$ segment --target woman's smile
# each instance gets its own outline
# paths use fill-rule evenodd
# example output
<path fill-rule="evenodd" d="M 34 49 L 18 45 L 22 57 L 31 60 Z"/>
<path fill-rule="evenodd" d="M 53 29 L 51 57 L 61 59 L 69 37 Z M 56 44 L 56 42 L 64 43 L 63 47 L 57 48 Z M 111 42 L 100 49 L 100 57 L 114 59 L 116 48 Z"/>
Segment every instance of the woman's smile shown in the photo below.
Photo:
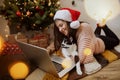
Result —
<path fill-rule="evenodd" d="M 58 28 L 60 32 L 66 36 L 68 36 L 68 31 L 69 29 L 67 25 L 67 22 L 60 20 L 56 20 L 55 23 Z"/>

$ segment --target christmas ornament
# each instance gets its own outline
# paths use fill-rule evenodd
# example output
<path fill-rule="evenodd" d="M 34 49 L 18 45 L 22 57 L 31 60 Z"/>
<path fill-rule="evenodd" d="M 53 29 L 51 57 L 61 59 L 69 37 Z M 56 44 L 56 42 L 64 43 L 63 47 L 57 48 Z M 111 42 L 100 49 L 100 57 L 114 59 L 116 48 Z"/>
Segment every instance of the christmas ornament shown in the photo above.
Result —
<path fill-rule="evenodd" d="M 53 24 L 52 14 L 49 13 L 52 12 L 53 12 L 53 14 L 56 12 L 60 5 L 59 0 L 16 0 L 12 1 L 4 0 L 4 7 L 2 4 L 0 7 L 0 12 L 3 17 L 5 17 L 5 19 L 10 20 L 11 24 L 11 25 L 8 26 L 15 25 L 17 25 L 18 22 L 22 25 L 20 26 L 24 26 L 26 30 L 44 30 L 44 28 L 48 27 L 52 22 Z M 33 25 L 33 24 L 36 24 L 34 28 Z M 16 17 L 15 15 L 16 13 Z M 22 28 L 24 27 L 20 27 Z M 20 29 L 22 30 L 24 29 Z M 18 30 L 17 32 L 19 32 Z"/>
<path fill-rule="evenodd" d="M 24 6 L 28 5 L 27 4 L 27 2 L 24 2 Z"/>
<path fill-rule="evenodd" d="M 27 11 L 26 14 L 28 16 L 32 15 L 31 14 L 30 11 Z"/>
<path fill-rule="evenodd" d="M 9 5 L 11 5 L 11 2 L 9 2 Z"/>
<path fill-rule="evenodd" d="M 18 12 L 17 10 L 16 15 L 20 17 L 21 16 L 21 12 L 19 10 Z"/>
<path fill-rule="evenodd" d="M 56 5 L 60 6 L 60 1 L 57 1 Z"/>
<path fill-rule="evenodd" d="M 44 15 L 44 11 L 40 9 L 39 12 L 42 17 Z"/>
<path fill-rule="evenodd" d="M 37 0 L 33 0 L 35 1 L 33 2 L 37 4 L 38 3 Z"/>
<path fill-rule="evenodd" d="M 37 6 L 34 8 L 38 11 L 41 9 L 39 8 L 41 7 Z"/>
<path fill-rule="evenodd" d="M 48 5 L 49 6 L 51 6 L 51 0 L 49 0 Z"/>
<path fill-rule="evenodd" d="M 53 18 L 54 14 L 52 12 L 49 14 L 51 18 L 52 16 Z"/>
<path fill-rule="evenodd" d="M 20 25 L 17 25 L 16 28 L 19 29 L 20 29 Z"/>

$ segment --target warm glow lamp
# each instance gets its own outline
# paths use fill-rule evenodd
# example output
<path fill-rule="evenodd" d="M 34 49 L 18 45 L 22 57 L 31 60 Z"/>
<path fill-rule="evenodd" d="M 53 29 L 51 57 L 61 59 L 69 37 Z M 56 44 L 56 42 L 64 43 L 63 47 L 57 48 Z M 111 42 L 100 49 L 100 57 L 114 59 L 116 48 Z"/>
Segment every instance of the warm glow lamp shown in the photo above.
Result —
<path fill-rule="evenodd" d="M 113 18 L 119 14 L 120 12 L 120 4 L 119 0 L 84 0 L 84 3 L 86 11 L 89 16 L 94 19 L 98 22 L 106 23 L 106 21 Z"/>

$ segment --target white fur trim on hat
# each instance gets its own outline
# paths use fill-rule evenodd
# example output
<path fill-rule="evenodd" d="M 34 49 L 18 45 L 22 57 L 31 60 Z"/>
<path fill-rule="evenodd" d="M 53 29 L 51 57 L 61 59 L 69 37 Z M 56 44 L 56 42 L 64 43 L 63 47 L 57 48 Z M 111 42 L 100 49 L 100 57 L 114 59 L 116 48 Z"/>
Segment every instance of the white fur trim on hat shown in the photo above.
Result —
<path fill-rule="evenodd" d="M 78 29 L 80 27 L 80 23 L 77 19 L 76 21 L 72 21 L 70 24 L 70 27 L 73 29 Z"/>
<path fill-rule="evenodd" d="M 67 10 L 58 10 L 54 16 L 54 20 L 59 19 L 71 22 L 72 20 L 70 12 Z"/>

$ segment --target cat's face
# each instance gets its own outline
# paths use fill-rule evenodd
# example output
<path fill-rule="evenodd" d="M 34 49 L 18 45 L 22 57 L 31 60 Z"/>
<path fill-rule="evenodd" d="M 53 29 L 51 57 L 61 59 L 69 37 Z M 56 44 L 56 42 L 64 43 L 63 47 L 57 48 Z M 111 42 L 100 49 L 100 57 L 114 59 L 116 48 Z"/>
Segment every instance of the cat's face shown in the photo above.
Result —
<path fill-rule="evenodd" d="M 63 48 L 68 48 L 72 46 L 70 45 L 74 44 L 66 39 L 63 39 L 61 46 Z"/>

